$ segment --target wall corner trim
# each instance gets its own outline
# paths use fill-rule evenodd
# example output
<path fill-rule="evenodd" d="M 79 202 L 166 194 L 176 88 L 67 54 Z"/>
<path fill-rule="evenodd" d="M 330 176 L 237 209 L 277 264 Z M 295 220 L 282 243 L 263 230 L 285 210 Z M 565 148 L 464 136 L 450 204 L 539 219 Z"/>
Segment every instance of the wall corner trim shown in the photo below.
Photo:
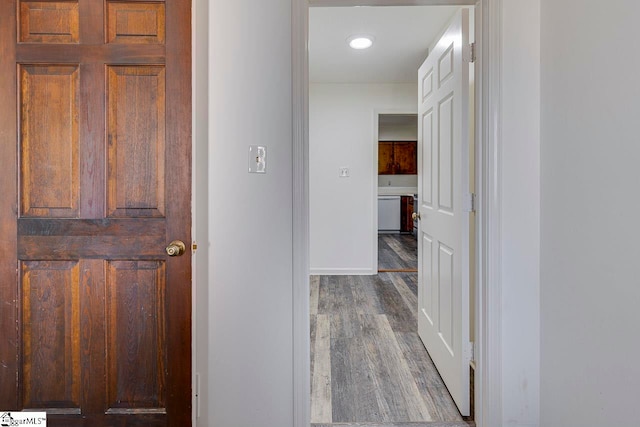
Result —
<path fill-rule="evenodd" d="M 479 232 L 478 247 L 476 310 L 479 322 L 476 322 L 476 335 L 478 339 L 477 358 L 478 368 L 476 378 L 476 422 L 479 427 L 502 426 L 502 328 L 501 233 L 502 185 L 501 129 L 502 111 L 501 75 L 502 65 L 502 0 L 479 0 L 476 9 L 481 15 L 481 30 L 478 56 L 481 72 L 480 97 L 477 136 L 477 143 L 481 154 L 476 169 L 476 178 L 479 185 L 479 205 L 477 223 Z"/>
<path fill-rule="evenodd" d="M 292 158 L 293 164 L 292 189 L 293 195 L 292 202 L 293 224 L 292 237 L 293 261 L 292 276 L 293 374 L 293 426 L 298 427 L 308 427 L 310 423 L 310 354 L 309 283 L 309 142 L 308 85 L 308 0 L 291 0 L 292 24 L 291 40 L 292 68 Z"/>

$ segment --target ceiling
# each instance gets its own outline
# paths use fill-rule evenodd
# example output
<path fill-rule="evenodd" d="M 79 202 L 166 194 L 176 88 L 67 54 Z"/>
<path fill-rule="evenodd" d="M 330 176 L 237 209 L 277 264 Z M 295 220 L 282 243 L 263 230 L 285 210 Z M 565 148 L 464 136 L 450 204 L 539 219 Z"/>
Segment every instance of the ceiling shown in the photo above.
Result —
<path fill-rule="evenodd" d="M 428 48 L 460 6 L 405 6 L 403 7 L 311 7 L 309 15 L 309 51 L 310 81 L 316 83 L 415 83 L 417 79 L 417 69 L 426 57 Z M 359 34 L 371 35 L 375 38 L 373 47 L 359 51 L 350 48 L 347 43 L 348 37 Z"/>

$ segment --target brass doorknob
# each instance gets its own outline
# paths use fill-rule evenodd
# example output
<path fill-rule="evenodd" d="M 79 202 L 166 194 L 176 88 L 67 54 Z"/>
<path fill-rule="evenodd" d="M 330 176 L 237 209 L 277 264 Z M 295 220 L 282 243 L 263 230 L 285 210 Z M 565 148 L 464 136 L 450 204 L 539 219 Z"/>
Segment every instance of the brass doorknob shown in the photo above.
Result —
<path fill-rule="evenodd" d="M 421 218 L 421 216 L 419 212 L 415 212 L 412 214 L 412 218 L 415 222 L 415 220 L 420 220 Z"/>
<path fill-rule="evenodd" d="M 170 256 L 173 257 L 180 256 L 184 254 L 186 250 L 186 246 L 183 241 L 177 240 L 173 240 L 165 249 L 166 253 Z"/>

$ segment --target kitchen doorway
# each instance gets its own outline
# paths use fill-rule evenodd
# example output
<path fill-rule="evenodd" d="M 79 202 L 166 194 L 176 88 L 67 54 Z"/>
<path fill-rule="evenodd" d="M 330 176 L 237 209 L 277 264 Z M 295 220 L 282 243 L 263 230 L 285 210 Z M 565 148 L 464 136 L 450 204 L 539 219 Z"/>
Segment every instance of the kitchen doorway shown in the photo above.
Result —
<path fill-rule="evenodd" d="M 378 272 L 393 272 L 416 273 L 418 268 L 417 251 L 417 219 L 414 214 L 417 204 L 418 182 L 417 142 L 418 138 L 418 118 L 416 113 L 377 113 L 374 145 L 377 144 L 377 166 L 374 170 L 378 196 L 377 247 Z"/>

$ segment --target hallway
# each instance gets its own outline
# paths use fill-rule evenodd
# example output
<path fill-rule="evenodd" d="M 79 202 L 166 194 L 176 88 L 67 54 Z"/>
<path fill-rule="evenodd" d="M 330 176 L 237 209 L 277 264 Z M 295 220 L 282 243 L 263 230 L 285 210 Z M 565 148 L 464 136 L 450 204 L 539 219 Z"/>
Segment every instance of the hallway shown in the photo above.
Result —
<path fill-rule="evenodd" d="M 312 389 L 311 418 L 313 427 L 346 426 L 392 426 L 396 427 L 441 426 L 469 426 L 460 415 L 417 334 L 417 273 L 386 273 L 370 276 L 311 276 L 311 357 Z M 380 251 L 390 260 L 394 254 L 398 259 L 387 264 L 396 268 L 411 268 L 415 263 L 415 250 L 408 249 L 403 260 L 393 248 L 400 248 L 389 234 L 381 237 L 387 248 Z M 409 253 L 414 253 L 414 260 L 409 259 Z"/>

